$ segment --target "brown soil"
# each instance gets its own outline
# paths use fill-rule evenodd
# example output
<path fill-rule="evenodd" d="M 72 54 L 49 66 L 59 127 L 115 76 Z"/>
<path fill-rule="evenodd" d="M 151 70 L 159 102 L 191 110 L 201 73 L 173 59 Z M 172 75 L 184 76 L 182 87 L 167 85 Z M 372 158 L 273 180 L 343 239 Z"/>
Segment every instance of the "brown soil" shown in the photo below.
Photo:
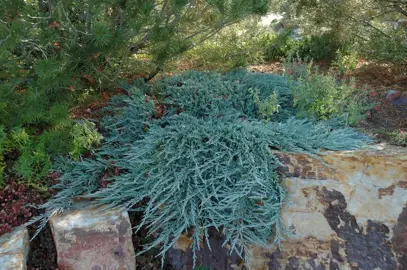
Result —
<path fill-rule="evenodd" d="M 28 204 L 40 205 L 46 202 L 52 195 L 52 191 L 45 193 L 29 187 L 24 184 L 11 180 L 4 189 L 0 191 L 0 203 L 1 207 L 0 216 L 0 235 L 9 232 L 15 227 L 23 225 L 33 217 L 39 215 L 43 212 Z M 49 227 L 47 226 L 30 244 L 30 251 L 28 255 L 27 270 L 52 270 L 57 269 L 56 258 L 57 257 L 55 247 Z M 30 238 L 34 235 L 39 225 L 36 224 L 28 227 Z M 51 174 L 46 178 L 50 185 L 54 184 L 54 175 Z"/>
<path fill-rule="evenodd" d="M 407 93 L 407 73 L 404 67 L 386 64 L 370 63 L 364 63 L 349 75 L 354 77 L 361 84 L 366 84 L 375 96 L 371 99 L 376 103 L 376 107 L 371 110 L 371 116 L 360 122 L 358 126 L 363 129 L 363 131 L 380 141 L 388 142 L 394 144 L 401 144 L 397 142 L 392 134 L 403 132 L 407 129 L 407 104 L 403 105 L 393 105 L 385 99 L 389 90 L 394 90 L 399 91 L 402 93 Z"/>
<path fill-rule="evenodd" d="M 30 244 L 30 250 L 27 263 L 27 270 L 58 270 L 57 261 L 57 255 L 56 250 L 51 231 L 49 226 L 47 225 L 40 233 L 37 237 L 32 240 Z M 29 226 L 29 233 L 31 238 L 34 235 L 37 229 L 37 226 Z"/>
<path fill-rule="evenodd" d="M 154 237 L 148 237 L 146 228 L 142 228 L 137 233 L 134 227 L 141 223 L 142 216 L 142 212 L 129 212 L 130 221 L 133 227 L 133 236 L 132 234 L 133 245 L 135 249 L 135 253 L 143 251 L 143 245 L 150 243 Z M 155 248 L 137 256 L 137 265 L 136 270 L 157 270 L 161 269 L 161 257 L 156 257 L 159 252 L 159 248 Z M 173 269 L 171 266 L 165 263 L 163 269 L 169 270 Z"/>
<path fill-rule="evenodd" d="M 125 90 L 124 90 L 120 88 L 117 88 L 113 91 L 101 91 L 96 101 L 92 102 L 89 102 L 80 106 L 76 107 L 71 110 L 71 115 L 70 115 L 72 119 L 85 119 L 98 118 L 102 115 L 99 114 L 100 109 L 101 109 L 106 106 L 109 101 L 113 96 L 118 95 L 126 94 Z"/>

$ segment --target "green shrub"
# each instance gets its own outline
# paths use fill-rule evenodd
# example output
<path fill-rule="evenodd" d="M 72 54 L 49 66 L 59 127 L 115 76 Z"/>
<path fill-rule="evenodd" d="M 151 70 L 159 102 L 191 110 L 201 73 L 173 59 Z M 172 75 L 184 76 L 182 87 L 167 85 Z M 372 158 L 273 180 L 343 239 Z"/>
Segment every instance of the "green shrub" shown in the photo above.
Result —
<path fill-rule="evenodd" d="M 398 28 L 400 29 L 395 29 L 388 32 L 390 36 L 384 35 L 379 32 L 373 32 L 371 36 L 369 41 L 361 46 L 360 52 L 365 58 L 370 59 L 376 60 L 384 62 L 388 62 L 402 65 L 407 66 L 407 36 L 406 38 L 407 24 L 403 27 Z"/>
<path fill-rule="evenodd" d="M 64 154 L 69 152 L 75 159 L 79 158 L 81 154 L 92 149 L 93 147 L 97 146 L 100 140 L 100 136 L 93 124 L 88 121 L 81 123 L 75 124 L 70 131 L 70 126 L 67 128 L 48 130 L 37 136 L 31 135 L 27 132 L 25 128 L 17 127 L 12 129 L 9 134 L 6 134 L 4 128 L 0 128 L 0 165 L 1 181 L 4 185 L 5 171 L 9 175 L 13 174 L 21 178 L 21 180 L 34 187 L 41 190 L 48 190 L 47 183 L 43 182 L 51 167 L 51 154 Z M 5 159 L 9 164 L 13 164 L 13 167 L 6 168 Z"/>
<path fill-rule="evenodd" d="M 179 61 L 181 64 L 185 62 L 190 64 L 192 68 L 197 68 L 209 70 L 227 71 L 239 67 L 243 67 L 252 64 L 258 63 L 263 61 L 263 54 L 261 44 L 259 39 L 259 35 L 262 29 L 258 24 L 256 18 L 252 18 L 236 25 L 229 26 L 218 33 L 210 39 L 197 46 L 185 54 Z"/>
<path fill-rule="evenodd" d="M 406 17 L 406 2 L 403 0 L 377 0 L 373 1 L 367 0 L 344 0 L 335 2 L 331 0 L 290 0 L 286 1 L 279 1 L 275 8 L 277 13 L 284 14 L 284 21 L 288 24 L 300 26 L 303 31 L 309 35 L 318 35 L 322 32 L 327 32 L 332 37 L 327 45 L 335 49 L 335 44 L 339 43 L 341 51 L 352 46 L 356 53 L 369 60 L 381 61 L 405 65 L 407 64 L 407 37 L 406 35 L 407 25 L 405 21 Z M 322 48 L 315 51 L 322 51 L 325 46 L 322 43 Z M 337 50 L 329 50 L 333 53 Z"/>
<path fill-rule="evenodd" d="M 131 65 L 140 63 L 132 60 L 145 56 L 146 60 L 151 68 L 147 77 L 153 77 L 163 66 L 166 62 L 199 44 L 224 27 L 237 22 L 250 15 L 263 14 L 268 10 L 268 1 L 262 0 L 243 2 L 241 0 L 215 1 L 175 1 L 105 0 L 91 1 L 85 0 L 43 1 L 3 0 L 0 9 L 0 124 L 10 143 L 7 150 L 0 156 L 8 160 L 6 169 L 3 161 L 0 166 L 9 175 L 16 171 L 26 182 L 42 178 L 49 166 L 49 162 L 55 154 L 67 154 L 71 152 L 76 158 L 90 146 L 88 139 L 95 140 L 96 135 L 91 132 L 86 134 L 87 140 L 70 117 L 70 110 L 87 97 L 89 92 L 98 93 L 101 88 L 108 89 L 116 84 L 122 74 L 134 71 Z M 26 133 L 28 142 L 12 141 L 14 128 L 20 128 Z"/>
<path fill-rule="evenodd" d="M 396 144 L 402 146 L 407 147 L 407 133 L 403 130 L 398 130 L 400 131 L 395 131 L 390 133 L 391 138 L 393 139 Z"/>
<path fill-rule="evenodd" d="M 300 45 L 300 41 L 296 40 L 291 37 L 292 31 L 285 31 L 280 34 L 272 33 L 264 34 L 261 38 L 262 49 L 264 50 L 264 57 L 266 61 L 275 60 L 279 60 L 283 58 L 287 57 L 292 54 L 297 50 Z"/>
<path fill-rule="evenodd" d="M 87 151 L 91 150 L 100 144 L 101 136 L 96 129 L 95 124 L 89 121 L 84 121 L 81 123 L 74 124 L 71 134 L 73 138 L 73 148 L 70 153 L 74 159 L 78 160 L 81 154 Z"/>
<path fill-rule="evenodd" d="M 259 96 L 260 94 L 260 90 L 256 88 L 256 89 L 252 90 L 254 89 L 249 88 L 249 92 L 252 96 L 255 103 L 258 109 L 258 112 L 264 119 L 269 120 L 272 115 L 276 112 L 278 112 L 280 106 L 278 102 L 278 97 L 277 92 L 275 92 L 266 99 L 267 100 L 262 101 Z"/>
<path fill-rule="evenodd" d="M 324 120 L 336 117 L 344 118 L 347 124 L 351 125 L 357 123 L 364 117 L 366 112 L 374 106 L 368 99 L 368 92 L 366 86 L 362 89 L 357 88 L 354 80 L 343 77 L 339 77 L 335 74 L 322 74 L 318 72 L 318 67 L 311 64 L 307 64 L 298 59 L 294 59 L 288 61 L 285 67 L 286 76 L 291 82 L 291 89 L 294 96 L 294 106 L 297 108 L 299 117 L 309 117 Z"/>
<path fill-rule="evenodd" d="M 109 113 L 101 123 L 105 131 L 103 144 L 93 157 L 79 162 L 67 162 L 56 196 L 40 207 L 46 212 L 32 221 L 41 220 L 44 226 L 50 216 L 70 208 L 76 195 L 94 199 L 96 203 L 131 210 L 143 211 L 144 215 L 138 229 L 146 225 L 150 234 L 158 233 L 155 239 L 146 249 L 160 245 L 163 258 L 167 250 L 174 244 L 181 233 L 191 232 L 193 254 L 200 249 L 201 242 L 207 240 L 209 226 L 222 231 L 231 250 L 249 257 L 248 245 L 255 244 L 270 246 L 269 239 L 273 234 L 275 245 L 291 233 L 281 221 L 280 212 L 286 193 L 276 169 L 282 165 L 271 149 L 307 154 L 315 157 L 323 149 L 339 150 L 356 149 L 372 140 L 350 128 L 333 127 L 326 122 L 319 122 L 293 118 L 292 97 L 286 79 L 281 76 L 237 71 L 225 74 L 192 72 L 158 81 L 154 84 L 146 84 L 139 82 L 127 89 L 131 95 L 117 97 L 112 101 Z M 263 112 L 257 105 L 267 103 L 271 95 L 277 95 L 279 109 L 265 122 Z M 99 180 L 108 171 L 109 186 L 100 189 Z M 255 98 L 248 90 L 257 89 Z M 143 202 L 146 203 L 138 209 L 133 208 Z"/>
<path fill-rule="evenodd" d="M 48 173 L 51 168 L 51 161 L 49 156 L 47 153 L 43 144 L 35 145 L 31 145 L 23 148 L 17 161 L 15 165 L 17 175 L 21 177 L 30 185 L 36 188 L 44 191 L 48 190 L 47 185 L 48 184 L 43 182 L 45 177 Z"/>
<path fill-rule="evenodd" d="M 351 50 L 348 50 L 338 51 L 335 59 L 332 64 L 332 67 L 336 69 L 343 74 L 353 71 L 356 69 L 358 64 L 360 60 L 360 56 L 355 48 Z"/>
<path fill-rule="evenodd" d="M 0 185 L 5 184 L 4 179 L 7 167 L 4 160 L 7 160 L 9 164 L 11 161 L 8 157 L 17 153 L 19 154 L 14 165 L 14 170 L 16 174 L 26 180 L 27 183 L 40 189 L 43 189 L 42 185 L 35 180 L 39 180 L 47 174 L 50 167 L 50 162 L 49 157 L 45 152 L 43 143 L 34 143 L 30 135 L 28 135 L 25 129 L 17 127 L 18 128 L 13 128 L 10 134 L 6 134 L 3 127 L 0 131 L 0 174 L 1 172 L 0 181 Z M 9 174 L 12 168 L 8 168 L 7 174 Z"/>
<path fill-rule="evenodd" d="M 298 55 L 302 58 L 312 59 L 316 61 L 321 60 L 330 60 L 335 59 L 337 50 L 341 48 L 341 46 L 330 33 L 326 33 L 319 35 L 300 36 L 297 38 L 293 38 L 293 30 L 287 30 L 279 34 L 270 33 L 262 36 L 261 40 L 262 47 L 264 51 L 264 55 L 265 60 L 278 60 L 294 55 Z"/>
<path fill-rule="evenodd" d="M 318 35 L 313 35 L 304 37 L 301 41 L 298 47 L 295 52 L 302 58 L 314 59 L 314 61 L 323 60 L 332 60 L 336 58 L 336 53 L 341 47 L 341 45 L 336 38 L 336 37 L 329 32 Z"/>

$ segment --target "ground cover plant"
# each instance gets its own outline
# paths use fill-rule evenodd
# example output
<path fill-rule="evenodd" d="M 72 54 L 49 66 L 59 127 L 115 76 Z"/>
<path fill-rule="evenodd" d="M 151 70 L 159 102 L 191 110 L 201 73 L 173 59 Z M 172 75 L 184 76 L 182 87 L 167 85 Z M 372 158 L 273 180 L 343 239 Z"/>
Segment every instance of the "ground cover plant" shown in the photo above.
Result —
<path fill-rule="evenodd" d="M 181 233 L 187 233 L 193 241 L 192 248 L 195 253 L 206 238 L 210 227 L 221 230 L 232 250 L 243 256 L 251 256 L 247 249 L 250 244 L 268 245 L 277 244 L 292 233 L 281 221 L 280 213 L 286 193 L 276 169 L 283 165 L 273 153 L 273 149 L 310 155 L 317 158 L 322 149 L 338 150 L 357 149 L 371 142 L 370 138 L 335 121 L 320 121 L 304 118 L 297 118 L 289 83 L 284 76 L 237 71 L 224 74 L 193 72 L 164 79 L 153 84 L 139 81 L 125 87 L 129 95 L 115 97 L 106 111 L 107 115 L 101 123 L 104 137 L 101 147 L 92 157 L 79 162 L 62 162 L 59 168 L 62 174 L 60 182 L 56 187 L 59 191 L 54 198 L 41 206 L 45 214 L 34 218 L 31 222 L 41 221 L 44 226 L 51 215 L 70 209 L 76 196 L 82 196 L 92 200 L 97 204 L 143 212 L 143 219 L 138 228 L 146 226 L 150 235 L 156 236 L 145 250 L 161 245 L 160 254 L 164 258 L 166 252 L 175 242 Z"/>

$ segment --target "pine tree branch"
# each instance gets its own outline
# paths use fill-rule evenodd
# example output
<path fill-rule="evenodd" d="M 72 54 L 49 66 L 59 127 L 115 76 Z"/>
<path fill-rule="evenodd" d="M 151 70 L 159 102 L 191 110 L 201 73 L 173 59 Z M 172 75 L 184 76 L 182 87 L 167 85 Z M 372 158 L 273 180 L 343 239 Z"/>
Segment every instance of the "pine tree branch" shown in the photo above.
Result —
<path fill-rule="evenodd" d="M 147 78 L 144 79 L 145 82 L 149 82 L 150 81 L 157 75 L 158 75 L 159 72 L 163 71 L 163 68 L 161 66 L 157 66 L 152 72 L 148 74 Z"/>
<path fill-rule="evenodd" d="M 375 30 L 385 36 L 389 38 L 393 38 L 391 36 L 380 29 L 373 25 L 369 22 L 365 20 L 356 18 L 348 13 L 344 13 L 347 18 L 351 19 L 356 22 L 358 22 L 370 27 L 371 28 Z M 338 11 L 340 11 L 332 1 L 328 1 L 330 2 L 330 7 Z"/>
<path fill-rule="evenodd" d="M 7 37 L 1 40 L 0 41 L 0 46 L 10 38 L 10 35 L 7 36 Z"/>
<path fill-rule="evenodd" d="M 88 4 L 87 10 L 86 13 L 86 32 L 88 35 L 91 31 L 92 25 L 92 4 L 93 6 L 92 0 L 88 0 L 87 4 Z"/>
<path fill-rule="evenodd" d="M 33 42 L 26 40 L 21 40 L 21 42 L 33 45 L 36 48 L 41 52 L 42 52 L 43 55 L 45 59 L 48 59 L 47 54 L 45 52 L 40 46 Z"/>
<path fill-rule="evenodd" d="M 164 14 L 168 4 L 168 0 L 164 0 L 164 2 L 163 2 L 160 14 L 160 18 L 163 18 L 164 16 Z"/>
<path fill-rule="evenodd" d="M 407 10 L 399 6 L 398 6 L 396 7 L 395 7 L 397 11 L 406 17 L 407 17 Z"/>
<path fill-rule="evenodd" d="M 153 32 L 152 28 L 151 28 L 143 38 L 139 41 L 133 45 L 130 46 L 130 50 L 132 53 L 136 53 L 142 49 L 146 47 L 147 47 L 149 39 L 152 36 Z"/>
<path fill-rule="evenodd" d="M 123 31 L 124 17 L 124 10 L 121 6 L 119 10 L 120 21 L 119 26 L 119 30 L 122 34 Z"/>
<path fill-rule="evenodd" d="M 64 15 L 66 19 L 71 26 L 74 31 L 75 35 L 78 36 L 78 33 L 84 34 L 85 35 L 90 36 L 91 34 L 86 33 L 77 29 L 76 28 L 73 24 L 68 15 L 66 11 L 65 12 L 64 4 L 63 6 L 62 1 L 60 1 L 59 4 L 61 8 L 62 12 Z"/>

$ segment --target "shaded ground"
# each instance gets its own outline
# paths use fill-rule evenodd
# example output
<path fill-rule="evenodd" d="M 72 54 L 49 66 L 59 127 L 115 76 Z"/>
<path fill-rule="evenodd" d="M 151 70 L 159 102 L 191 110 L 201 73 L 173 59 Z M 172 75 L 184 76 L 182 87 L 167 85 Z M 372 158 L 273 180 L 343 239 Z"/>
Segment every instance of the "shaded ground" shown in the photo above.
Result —
<path fill-rule="evenodd" d="M 159 247 L 155 248 L 157 249 L 152 249 L 140 255 L 137 255 L 136 264 L 136 270 L 158 270 L 162 269 L 161 266 L 161 257 L 156 257 L 159 252 Z M 147 237 L 147 229 L 143 228 L 136 232 L 135 228 L 133 228 L 133 236 L 132 234 L 133 245 L 135 249 L 135 253 L 141 252 L 143 249 L 143 245 L 150 243 L 152 241 L 152 237 Z M 141 223 L 142 216 L 142 212 L 129 212 L 129 215 L 132 226 L 135 227 L 136 226 Z M 163 269 L 168 270 L 176 269 L 170 265 L 166 262 Z"/>
<path fill-rule="evenodd" d="M 43 229 L 39 235 L 31 241 L 30 246 L 30 250 L 28 258 L 27 267 L 28 270 L 58 270 L 57 261 L 57 255 L 55 245 L 53 240 L 51 230 L 48 224 L 45 229 Z M 30 238 L 36 233 L 37 226 L 30 226 L 29 230 Z"/>

